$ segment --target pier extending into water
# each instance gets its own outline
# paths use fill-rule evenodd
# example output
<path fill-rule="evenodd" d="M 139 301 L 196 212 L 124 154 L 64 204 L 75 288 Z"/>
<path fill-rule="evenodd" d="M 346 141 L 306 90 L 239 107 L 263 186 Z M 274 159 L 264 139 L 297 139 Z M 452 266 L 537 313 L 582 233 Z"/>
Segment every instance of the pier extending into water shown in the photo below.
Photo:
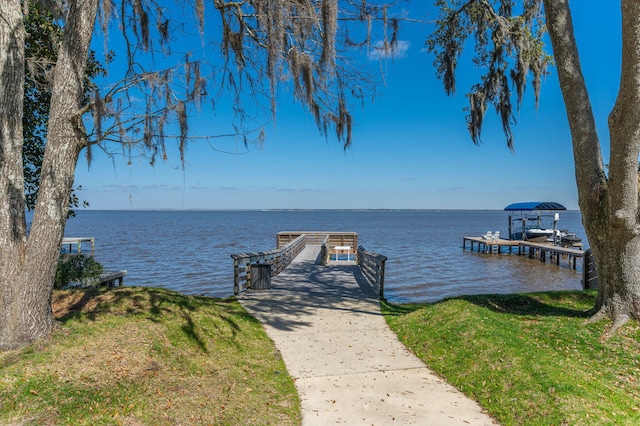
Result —
<path fill-rule="evenodd" d="M 380 309 L 379 297 L 383 296 L 385 256 L 369 252 L 359 245 L 356 251 L 357 233 L 285 232 L 278 234 L 279 248 L 265 252 L 233 255 L 235 275 L 234 283 L 240 303 L 252 316 L 260 321 L 278 349 L 276 356 L 282 356 L 289 373 L 293 378 L 300 397 L 303 426 L 339 424 L 412 424 L 486 426 L 495 424 L 479 405 L 440 378 L 402 345 L 387 325 Z M 289 265 L 273 278 L 269 291 L 260 291 L 263 268 L 270 272 L 282 269 L 285 262 Z M 373 281 L 367 274 L 378 277 Z"/>
<path fill-rule="evenodd" d="M 561 258 L 566 258 L 570 267 L 576 270 L 576 263 L 578 259 L 583 259 L 585 254 L 581 247 L 565 247 L 547 243 L 539 243 L 527 241 L 498 239 L 485 239 L 481 237 L 463 237 L 463 249 L 466 249 L 468 243 L 472 252 L 475 244 L 479 252 L 499 254 L 508 249 L 509 253 L 516 248 L 518 255 L 525 255 L 531 258 L 535 258 L 545 262 L 549 259 L 549 261 L 559 265 Z"/>
<path fill-rule="evenodd" d="M 68 253 L 73 253 L 73 246 L 76 246 L 76 253 L 83 253 L 82 243 L 89 243 L 91 247 L 91 253 L 95 253 L 95 241 L 94 237 L 63 237 L 61 244 L 61 248 L 65 250 L 68 246 Z"/>
<path fill-rule="evenodd" d="M 307 247 L 318 247 L 317 256 L 312 260 L 319 265 L 339 264 L 348 265 L 359 265 L 362 276 L 375 288 L 380 298 L 384 298 L 384 274 L 386 257 L 380 254 L 366 250 L 363 246 L 358 246 L 358 234 L 353 232 L 311 231 L 283 231 L 276 234 L 276 249 L 258 252 L 233 254 L 231 256 L 234 262 L 234 294 L 237 295 L 249 289 L 263 290 L 270 287 L 271 278 L 279 274 Z"/>
<path fill-rule="evenodd" d="M 538 243 L 534 242 L 517 240 L 495 239 L 488 239 L 481 237 L 463 237 L 463 250 L 467 250 L 467 243 L 472 252 L 476 246 L 478 252 L 495 254 L 499 254 L 507 251 L 511 253 L 517 248 L 517 255 L 526 256 L 531 259 L 538 259 L 542 262 L 546 263 L 548 258 L 549 262 L 560 266 L 561 259 L 566 259 L 569 267 L 575 270 L 577 269 L 577 261 L 581 259 L 583 272 L 582 283 L 584 289 L 597 288 L 597 272 L 595 267 L 595 263 L 591 254 L 590 250 L 583 250 L 581 245 L 570 247 L 566 247 L 549 243 Z"/>

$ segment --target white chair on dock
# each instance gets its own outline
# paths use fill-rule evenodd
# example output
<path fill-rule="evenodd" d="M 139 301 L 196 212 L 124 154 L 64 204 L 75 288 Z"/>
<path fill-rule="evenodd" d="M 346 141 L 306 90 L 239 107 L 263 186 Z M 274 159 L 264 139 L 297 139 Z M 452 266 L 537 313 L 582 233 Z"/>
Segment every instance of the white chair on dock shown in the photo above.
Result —
<path fill-rule="evenodd" d="M 500 238 L 500 231 L 495 231 L 495 233 L 493 235 L 493 239 L 495 240 L 499 240 Z"/>
<path fill-rule="evenodd" d="M 493 237 L 492 233 L 490 232 L 492 231 L 487 231 L 487 233 L 481 237 L 486 240 L 491 240 Z"/>

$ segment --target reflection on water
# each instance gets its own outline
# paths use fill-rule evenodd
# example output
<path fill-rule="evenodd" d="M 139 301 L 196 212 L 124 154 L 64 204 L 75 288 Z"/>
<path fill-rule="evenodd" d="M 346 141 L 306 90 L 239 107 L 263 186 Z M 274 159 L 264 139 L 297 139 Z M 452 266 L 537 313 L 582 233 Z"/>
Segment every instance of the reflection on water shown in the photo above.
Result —
<path fill-rule="evenodd" d="M 560 266 L 510 254 L 492 255 L 462 249 L 462 236 L 479 236 L 490 230 L 507 234 L 507 213 L 499 211 L 199 211 L 79 211 L 76 218 L 68 221 L 65 236 L 93 236 L 96 240 L 96 257 L 109 269 L 127 269 L 125 284 L 164 287 L 185 293 L 225 297 L 233 292 L 233 263 L 229 255 L 235 253 L 274 249 L 276 242 L 276 233 L 280 231 L 357 231 L 360 245 L 388 257 L 385 279 L 386 296 L 392 302 L 435 301 L 444 297 L 466 294 L 524 292 L 581 288 L 581 261 L 576 272 L 562 262 Z M 579 212 L 563 212 L 558 227 L 576 232 L 587 246 Z"/>

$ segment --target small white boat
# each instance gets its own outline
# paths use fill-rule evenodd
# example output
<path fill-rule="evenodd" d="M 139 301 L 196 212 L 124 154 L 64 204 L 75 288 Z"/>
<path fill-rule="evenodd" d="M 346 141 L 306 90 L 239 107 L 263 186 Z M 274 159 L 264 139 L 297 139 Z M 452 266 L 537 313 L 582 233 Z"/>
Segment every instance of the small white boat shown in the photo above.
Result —
<path fill-rule="evenodd" d="M 553 229 L 531 228 L 526 230 L 526 240 L 533 242 L 542 242 L 547 240 L 553 237 L 554 233 Z"/>
<path fill-rule="evenodd" d="M 527 228 L 523 237 L 523 232 L 513 232 L 510 236 L 510 240 L 519 240 L 535 242 L 543 242 L 553 238 L 555 232 L 551 229 L 539 228 Z"/>

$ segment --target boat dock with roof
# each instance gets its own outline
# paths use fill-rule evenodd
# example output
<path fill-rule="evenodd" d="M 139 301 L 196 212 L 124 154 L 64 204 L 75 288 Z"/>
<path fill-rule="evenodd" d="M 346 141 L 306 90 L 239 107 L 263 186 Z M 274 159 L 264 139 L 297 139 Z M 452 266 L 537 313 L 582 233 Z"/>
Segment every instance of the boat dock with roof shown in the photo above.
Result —
<path fill-rule="evenodd" d="M 499 232 L 492 233 L 488 232 L 481 237 L 463 236 L 463 250 L 467 250 L 467 244 L 472 252 L 476 246 L 478 252 L 490 254 L 512 253 L 516 251 L 518 255 L 525 256 L 529 258 L 560 265 L 562 260 L 566 259 L 569 267 L 577 270 L 577 261 L 581 259 L 583 268 L 583 286 L 588 289 L 592 286 L 588 283 L 597 282 L 597 276 L 593 262 L 589 250 L 583 250 L 581 240 L 567 230 L 559 230 L 557 227 L 559 219 L 559 212 L 567 210 L 563 205 L 553 202 L 526 202 L 510 204 L 504 210 L 509 213 L 508 239 L 501 238 Z M 552 221 L 545 227 L 545 221 Z"/>

